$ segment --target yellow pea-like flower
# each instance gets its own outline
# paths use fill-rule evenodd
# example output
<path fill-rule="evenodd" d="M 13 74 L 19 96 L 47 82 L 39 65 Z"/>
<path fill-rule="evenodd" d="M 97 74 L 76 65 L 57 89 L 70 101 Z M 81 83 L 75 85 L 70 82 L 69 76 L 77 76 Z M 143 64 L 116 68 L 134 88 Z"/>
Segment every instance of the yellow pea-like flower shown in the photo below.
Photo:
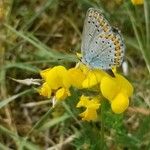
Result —
<path fill-rule="evenodd" d="M 94 86 L 100 83 L 102 79 L 105 75 L 106 73 L 104 71 L 96 69 L 92 70 L 89 70 L 89 71 L 85 79 L 82 84 L 83 88 L 89 88 Z"/>
<path fill-rule="evenodd" d="M 59 88 L 61 89 L 57 90 L 56 94 L 55 97 L 56 95 L 56 100 L 63 100 L 67 97 L 71 95 L 70 94 L 69 90 L 64 88 Z"/>
<path fill-rule="evenodd" d="M 119 114 L 125 111 L 129 105 L 129 101 L 128 97 L 124 94 L 123 93 L 119 93 L 113 100 L 111 103 L 111 107 L 113 112 Z"/>
<path fill-rule="evenodd" d="M 84 107 L 87 109 L 82 113 L 80 115 L 82 118 L 82 120 L 88 120 L 86 121 L 96 120 L 97 116 L 97 114 L 96 110 L 99 109 L 100 105 L 100 102 L 97 97 L 91 97 L 93 98 L 86 96 L 82 95 L 80 98 L 80 100 L 77 105 L 76 107 Z"/>
<path fill-rule="evenodd" d="M 97 120 L 97 113 L 95 109 L 91 109 L 87 108 L 84 112 L 79 115 L 82 117 L 82 120 L 89 121 L 93 121 Z"/>
<path fill-rule="evenodd" d="M 110 101 L 114 100 L 113 99 L 117 94 L 120 90 L 121 87 L 120 86 L 116 81 L 116 78 L 111 77 L 109 76 L 105 76 L 102 80 L 100 86 L 101 91 L 103 96 Z"/>
<path fill-rule="evenodd" d="M 100 86 L 101 91 L 104 97 L 108 99 L 110 101 L 112 101 L 117 94 L 121 92 L 128 96 L 129 98 L 133 93 L 133 86 L 129 83 L 127 79 L 126 79 L 122 76 L 118 74 L 115 74 L 115 77 L 105 76 L 102 80 Z"/>
<path fill-rule="evenodd" d="M 69 90 L 70 86 L 71 86 L 75 87 L 79 89 L 86 88 L 94 88 L 94 85 L 97 89 L 96 85 L 100 86 L 100 91 L 105 98 L 109 100 L 113 112 L 118 114 L 124 112 L 127 108 L 129 104 L 129 98 L 133 93 L 133 87 L 129 81 L 121 75 L 117 73 L 116 69 L 114 66 L 112 69 L 115 76 L 116 77 L 112 77 L 102 70 L 96 69 L 91 69 L 84 65 L 79 63 L 75 68 L 72 68 L 68 70 L 64 67 L 62 66 L 58 66 L 41 71 L 40 74 L 44 80 L 44 84 L 42 86 L 39 90 L 40 95 L 46 96 L 46 97 L 50 98 L 52 94 L 50 93 L 53 93 L 54 98 L 59 101 L 66 99 L 67 97 L 71 95 Z M 76 107 L 84 107 L 85 109 L 86 110 L 79 115 L 82 117 L 82 120 L 90 121 L 98 119 L 97 118 L 97 111 L 100 107 L 100 103 L 99 96 L 86 96 L 82 95 L 79 102 L 77 103 Z"/>
<path fill-rule="evenodd" d="M 82 71 L 81 69 L 77 68 L 72 68 L 68 70 L 68 74 L 70 79 L 71 85 L 77 88 L 82 88 L 82 83 L 85 79 L 86 76 L 85 75 Z"/>
<path fill-rule="evenodd" d="M 52 89 L 56 90 L 57 89 L 61 87 L 64 87 L 69 88 L 70 86 L 70 81 L 67 70 L 65 67 L 61 66 L 57 66 L 50 69 L 47 69 L 41 72 L 41 75 L 45 80 L 51 88 Z"/>
<path fill-rule="evenodd" d="M 52 93 L 51 89 L 47 83 L 46 81 L 45 83 L 43 83 L 42 87 L 38 90 L 40 95 L 50 98 L 51 96 L 51 91 Z"/>
<path fill-rule="evenodd" d="M 133 87 L 129 81 L 124 77 L 118 74 L 116 74 L 116 77 L 117 81 L 116 81 L 118 85 L 120 85 L 121 88 L 120 91 L 125 94 L 129 97 L 133 94 Z"/>
<path fill-rule="evenodd" d="M 49 73 L 52 68 L 48 68 L 46 69 L 41 71 L 40 74 L 43 79 L 46 80 L 47 77 Z"/>

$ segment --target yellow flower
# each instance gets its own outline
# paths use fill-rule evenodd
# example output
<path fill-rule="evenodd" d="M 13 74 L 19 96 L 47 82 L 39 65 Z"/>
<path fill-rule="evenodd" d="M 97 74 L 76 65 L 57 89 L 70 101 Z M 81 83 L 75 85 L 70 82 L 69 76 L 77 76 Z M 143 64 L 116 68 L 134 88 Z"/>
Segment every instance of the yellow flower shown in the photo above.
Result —
<path fill-rule="evenodd" d="M 111 101 L 116 95 L 120 89 L 120 85 L 117 84 L 116 80 L 117 79 L 112 77 L 106 76 L 102 79 L 100 86 L 101 91 L 103 96 L 107 99 Z"/>
<path fill-rule="evenodd" d="M 58 88 L 62 87 L 69 88 L 70 86 L 70 81 L 67 70 L 65 67 L 61 66 L 57 66 L 50 69 L 47 69 L 43 71 L 40 73 L 44 80 L 47 82 L 51 89 L 57 90 Z"/>
<path fill-rule="evenodd" d="M 67 97 L 71 95 L 70 94 L 69 90 L 64 88 L 59 88 L 61 89 L 57 90 L 56 95 L 56 100 L 63 100 Z"/>
<path fill-rule="evenodd" d="M 100 83 L 102 79 L 106 73 L 104 71 L 96 69 L 92 70 L 89 70 L 88 74 L 87 74 L 86 78 L 83 82 L 82 84 L 83 88 L 89 88 L 94 86 Z"/>
<path fill-rule="evenodd" d="M 51 89 L 47 83 L 45 81 L 45 84 L 44 82 L 42 86 L 39 90 L 39 94 L 46 97 L 50 98 L 51 96 Z"/>
<path fill-rule="evenodd" d="M 97 114 L 96 110 L 99 109 L 100 105 L 100 103 L 97 97 L 92 98 L 87 96 L 84 96 L 82 95 L 79 102 L 78 102 L 77 106 L 78 108 L 80 107 L 84 107 L 87 109 L 82 113 L 80 115 L 82 118 L 82 120 L 88 120 L 86 121 L 96 120 L 97 118 Z"/>
<path fill-rule="evenodd" d="M 129 104 L 129 99 L 127 98 L 131 96 L 133 92 L 133 88 L 131 84 L 122 76 L 116 73 L 115 76 L 116 77 L 105 76 L 102 80 L 100 86 L 101 91 L 104 97 L 108 99 L 111 103 L 111 107 L 113 111 L 113 112 L 118 113 L 122 113 L 127 108 Z"/>
<path fill-rule="evenodd" d="M 94 86 L 98 84 L 99 84 L 99 83 L 104 75 L 107 74 L 103 71 L 98 69 L 90 69 L 82 63 L 78 63 L 76 67 L 76 68 L 69 69 L 69 75 L 71 78 L 73 86 L 80 88 L 89 88 Z"/>
<path fill-rule="evenodd" d="M 133 94 L 133 87 L 129 81 L 125 78 L 122 76 L 118 74 L 116 74 L 117 83 L 119 84 L 121 88 L 120 89 L 121 92 L 125 94 L 129 97 Z"/>
<path fill-rule="evenodd" d="M 79 115 L 82 117 L 82 120 L 91 121 L 95 121 L 97 118 L 97 113 L 95 109 L 91 109 L 87 108 L 84 112 Z"/>
<path fill-rule="evenodd" d="M 133 92 L 133 88 L 131 84 L 122 76 L 118 74 L 115 74 L 115 77 L 105 76 L 102 80 L 100 86 L 101 91 L 104 97 L 108 99 L 110 101 L 112 101 L 116 95 L 120 92 L 121 92 L 128 96 L 129 97 L 131 96 Z"/>
<path fill-rule="evenodd" d="M 115 77 L 112 77 L 102 70 L 96 69 L 90 69 L 86 66 L 85 65 L 80 63 L 74 68 L 72 68 L 68 70 L 64 67 L 62 66 L 58 66 L 41 71 L 40 73 L 45 82 L 42 86 L 39 91 L 40 94 L 49 98 L 51 97 L 51 93 L 53 93 L 54 98 L 57 100 L 63 100 L 67 97 L 71 95 L 69 89 L 71 85 L 74 87 L 81 89 L 82 88 L 90 88 L 95 86 L 96 85 L 100 85 L 100 89 L 103 96 L 107 99 L 108 99 L 111 104 L 111 107 L 114 113 L 121 113 L 126 110 L 129 104 L 129 98 L 132 94 L 133 92 L 133 88 L 129 81 L 122 76 L 118 74 L 117 75 L 116 69 L 115 67 L 111 68 L 114 73 Z M 82 118 L 82 120 L 86 120 L 88 121 L 92 120 L 96 120 L 97 116 L 97 110 L 100 106 L 100 102 L 97 97 L 81 96 L 79 101 L 76 107 L 85 107 L 85 111 L 80 114 Z"/>
<path fill-rule="evenodd" d="M 144 3 L 144 0 L 131 0 L 131 2 L 135 5 L 139 5 Z"/>
<path fill-rule="evenodd" d="M 84 74 L 87 75 L 87 74 L 90 70 L 87 66 L 82 63 L 78 63 L 76 66 L 76 68 L 77 68 L 81 69 Z"/>
<path fill-rule="evenodd" d="M 85 74 L 83 73 L 81 69 L 77 68 L 72 68 L 68 70 L 68 74 L 70 79 L 71 85 L 77 88 L 82 88 L 82 82 L 83 82 L 85 78 Z"/>
<path fill-rule="evenodd" d="M 46 80 L 48 74 L 52 68 L 47 68 L 49 69 L 42 70 L 40 73 L 41 77 L 45 80 Z"/>
<path fill-rule="evenodd" d="M 128 97 L 124 94 L 123 93 L 119 93 L 114 99 L 111 103 L 111 107 L 113 111 L 114 112 L 118 114 L 124 112 L 129 105 L 129 101 Z"/>
<path fill-rule="evenodd" d="M 45 81 L 45 82 L 39 91 L 40 94 L 49 98 L 51 97 L 51 93 L 53 92 L 53 94 L 57 100 L 62 100 L 66 98 L 68 96 L 70 96 L 69 88 L 71 85 L 69 76 L 68 72 L 66 68 L 62 66 L 57 66 L 55 67 L 46 69 L 40 72 L 40 74 Z"/>

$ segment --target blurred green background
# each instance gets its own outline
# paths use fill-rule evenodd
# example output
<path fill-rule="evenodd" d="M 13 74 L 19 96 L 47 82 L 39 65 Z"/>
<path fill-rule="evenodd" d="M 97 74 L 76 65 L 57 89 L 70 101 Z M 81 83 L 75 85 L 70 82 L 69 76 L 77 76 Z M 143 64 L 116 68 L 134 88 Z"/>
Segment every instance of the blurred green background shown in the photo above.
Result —
<path fill-rule="evenodd" d="M 0 149 L 5 150 L 11 149 L 28 150 L 40 149 L 55 150 L 59 149 L 68 150 L 99 150 L 101 145 L 100 136 L 101 127 L 99 122 L 83 122 L 78 116 L 79 112 L 75 107 L 76 101 L 83 91 L 77 91 L 72 88 L 72 96 L 51 110 L 51 100 L 45 99 L 36 92 L 35 88 L 40 87 L 35 85 L 29 86 L 14 81 L 14 79 L 25 79 L 29 78 L 40 79 L 39 71 L 43 69 L 57 65 L 63 65 L 68 68 L 74 66 L 77 61 L 75 53 L 80 51 L 81 39 L 83 24 L 86 12 L 89 7 L 95 7 L 101 9 L 111 25 L 120 29 L 125 39 L 126 47 L 126 54 L 125 59 L 128 66 L 128 73 L 126 77 L 134 85 L 134 94 L 130 102 L 130 107 L 124 114 L 118 115 L 112 113 L 108 105 L 105 105 L 104 122 L 104 127 L 105 131 L 104 138 L 104 149 L 117 150 L 133 150 L 142 149 L 146 150 L 150 149 L 150 20 L 150 0 L 145 0 L 143 5 L 134 6 L 130 0 L 112 0 L 110 1 L 102 0 L 16 0 L 0 0 Z M 122 68 L 119 69 L 120 73 L 123 73 Z"/>

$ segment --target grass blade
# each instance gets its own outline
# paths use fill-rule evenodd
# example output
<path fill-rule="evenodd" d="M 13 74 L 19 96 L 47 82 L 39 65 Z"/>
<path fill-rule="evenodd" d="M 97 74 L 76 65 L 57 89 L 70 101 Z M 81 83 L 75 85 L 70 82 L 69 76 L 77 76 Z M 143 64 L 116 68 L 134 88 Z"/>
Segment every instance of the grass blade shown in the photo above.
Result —
<path fill-rule="evenodd" d="M 61 122 L 63 122 L 67 119 L 71 117 L 67 114 L 64 114 L 63 116 L 56 118 L 52 119 L 52 120 L 47 122 L 44 124 L 42 124 L 44 125 L 40 127 L 39 130 L 43 130 L 41 131 L 48 129 L 57 124 Z"/>
<path fill-rule="evenodd" d="M 48 56 L 53 59 L 57 60 L 58 62 L 58 59 L 65 59 L 74 62 L 72 61 L 76 62 L 77 60 L 73 55 L 61 53 L 57 51 L 55 51 L 51 49 L 50 49 L 44 44 L 37 39 L 37 38 L 30 34 L 27 34 L 27 35 L 20 31 L 15 30 L 14 28 L 7 24 L 4 24 L 5 28 L 6 27 L 13 32 L 18 36 L 22 37 L 25 41 L 27 41 L 31 44 L 38 49 L 42 51 Z"/>
<path fill-rule="evenodd" d="M 145 0 L 144 3 L 144 10 L 145 18 L 146 32 L 146 42 L 147 46 L 146 44 L 147 47 L 145 48 L 149 49 L 150 33 L 150 28 L 149 24 L 150 26 L 149 21 L 149 6 L 147 0 Z"/>
<path fill-rule="evenodd" d="M 147 68 L 149 72 L 150 75 L 150 57 L 149 53 L 144 47 L 142 41 L 138 32 L 138 30 L 135 23 L 135 20 L 132 14 L 127 5 L 126 4 L 126 9 L 128 14 L 131 21 L 131 22 L 134 32 L 135 35 L 139 46 L 139 48 L 142 54 L 146 64 Z"/>
<path fill-rule="evenodd" d="M 17 68 L 29 71 L 35 73 L 39 73 L 40 69 L 34 66 L 28 64 L 22 63 L 9 63 L 11 64 L 7 64 L 4 68 L 8 69 L 11 68 L 15 68 L 13 67 Z"/>
<path fill-rule="evenodd" d="M 33 92 L 33 89 L 29 89 L 27 90 L 22 92 L 18 94 L 12 96 L 4 100 L 1 100 L 0 103 L 0 109 L 7 105 L 7 104 L 11 102 L 17 98 L 28 93 Z"/>
<path fill-rule="evenodd" d="M 32 143 L 28 141 L 25 140 L 27 139 L 20 137 L 15 133 L 0 125 L 0 132 L 5 134 L 6 135 L 7 135 L 13 139 L 16 143 L 18 143 L 19 148 L 18 149 L 20 150 L 24 148 L 24 147 L 28 149 L 29 150 L 40 150 L 38 146 L 33 144 L 34 143 Z M 1 149 L 1 145 L 0 147 Z M 8 150 L 8 148 L 6 149 Z"/>

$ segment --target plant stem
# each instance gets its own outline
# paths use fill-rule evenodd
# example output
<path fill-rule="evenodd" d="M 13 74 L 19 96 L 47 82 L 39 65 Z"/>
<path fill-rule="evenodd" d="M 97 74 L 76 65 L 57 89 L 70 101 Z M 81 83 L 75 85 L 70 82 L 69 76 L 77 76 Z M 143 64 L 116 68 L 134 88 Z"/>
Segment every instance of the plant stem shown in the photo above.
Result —
<path fill-rule="evenodd" d="M 101 123 L 101 144 L 100 149 L 103 150 L 104 148 L 104 98 L 101 102 L 101 115 L 100 113 L 101 119 L 100 118 Z"/>

